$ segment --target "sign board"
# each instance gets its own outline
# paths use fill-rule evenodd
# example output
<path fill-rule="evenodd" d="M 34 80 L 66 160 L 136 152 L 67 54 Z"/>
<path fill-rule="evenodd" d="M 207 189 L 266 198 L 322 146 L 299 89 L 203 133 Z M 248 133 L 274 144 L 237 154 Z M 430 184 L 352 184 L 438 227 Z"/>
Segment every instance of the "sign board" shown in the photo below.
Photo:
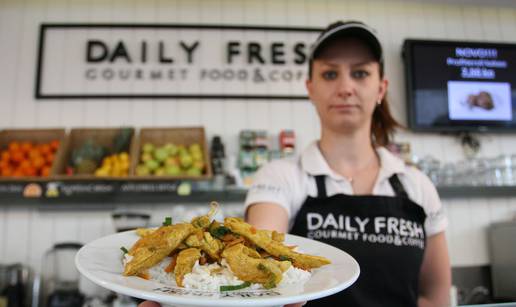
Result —
<path fill-rule="evenodd" d="M 308 28 L 201 25 L 98 24 L 41 24 L 40 31 L 35 93 L 36 99 L 133 98 L 199 98 L 242 99 L 306 99 L 305 82 L 310 46 L 322 29 Z"/>

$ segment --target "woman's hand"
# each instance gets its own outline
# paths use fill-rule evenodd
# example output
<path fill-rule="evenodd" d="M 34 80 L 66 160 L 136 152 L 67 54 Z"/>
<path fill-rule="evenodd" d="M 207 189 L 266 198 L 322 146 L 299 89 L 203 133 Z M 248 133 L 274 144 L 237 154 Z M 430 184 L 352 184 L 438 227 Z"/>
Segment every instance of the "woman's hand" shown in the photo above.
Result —
<path fill-rule="evenodd" d="M 147 301 L 145 301 L 138 305 L 138 307 L 161 307 L 161 305 L 155 302 Z"/>
<path fill-rule="evenodd" d="M 284 306 L 285 307 L 299 307 L 303 306 L 307 303 L 306 301 L 302 303 L 289 304 Z"/>

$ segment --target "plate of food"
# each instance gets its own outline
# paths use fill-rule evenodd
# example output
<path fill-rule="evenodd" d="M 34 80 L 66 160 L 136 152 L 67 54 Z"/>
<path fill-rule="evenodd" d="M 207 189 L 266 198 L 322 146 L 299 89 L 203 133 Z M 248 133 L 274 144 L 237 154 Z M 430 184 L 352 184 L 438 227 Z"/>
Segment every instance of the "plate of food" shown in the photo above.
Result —
<path fill-rule="evenodd" d="M 121 294 L 158 302 L 165 306 L 275 306 L 318 299 L 341 291 L 352 285 L 358 278 L 360 271 L 359 265 L 349 254 L 332 246 L 302 237 L 254 228 L 239 218 L 229 217 L 220 222 L 212 219 L 219 205 L 212 203 L 210 211 L 205 215 L 193 218 L 190 222 L 173 223 L 170 217 L 166 217 L 162 227 L 157 228 L 139 229 L 113 234 L 88 243 L 77 252 L 75 263 L 80 273 L 99 286 Z"/>

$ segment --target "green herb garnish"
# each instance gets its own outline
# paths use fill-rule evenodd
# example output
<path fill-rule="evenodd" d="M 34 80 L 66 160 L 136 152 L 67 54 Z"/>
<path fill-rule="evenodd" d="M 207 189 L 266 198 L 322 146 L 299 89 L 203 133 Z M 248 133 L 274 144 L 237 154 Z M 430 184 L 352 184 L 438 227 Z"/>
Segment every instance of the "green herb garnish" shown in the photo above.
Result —
<path fill-rule="evenodd" d="M 224 226 L 220 226 L 216 228 L 210 230 L 210 234 L 214 237 L 218 238 L 219 239 L 223 237 L 225 235 L 232 232 L 231 231 L 231 230 Z"/>
<path fill-rule="evenodd" d="M 256 267 L 260 270 L 268 274 L 269 275 L 268 278 L 267 282 L 264 283 L 263 286 L 266 289 L 270 289 L 276 287 L 275 278 L 274 274 L 270 271 L 271 270 L 261 263 Z"/>
<path fill-rule="evenodd" d="M 128 250 L 124 247 L 123 246 L 121 247 L 120 248 L 124 254 L 127 254 L 128 252 Z"/>
<path fill-rule="evenodd" d="M 290 261 L 292 262 L 291 258 L 290 258 L 287 256 L 281 255 L 279 258 L 280 261 Z"/>
<path fill-rule="evenodd" d="M 232 285 L 220 286 L 220 292 L 229 291 L 233 291 L 243 289 L 248 287 L 252 284 L 251 283 L 247 281 L 239 285 Z"/>
<path fill-rule="evenodd" d="M 163 226 L 168 226 L 172 225 L 172 218 L 170 217 L 166 217 L 164 223 L 163 221 Z"/>
<path fill-rule="evenodd" d="M 276 282 L 275 284 L 274 278 L 272 275 L 269 280 L 262 286 L 266 289 L 271 289 L 276 287 Z"/>

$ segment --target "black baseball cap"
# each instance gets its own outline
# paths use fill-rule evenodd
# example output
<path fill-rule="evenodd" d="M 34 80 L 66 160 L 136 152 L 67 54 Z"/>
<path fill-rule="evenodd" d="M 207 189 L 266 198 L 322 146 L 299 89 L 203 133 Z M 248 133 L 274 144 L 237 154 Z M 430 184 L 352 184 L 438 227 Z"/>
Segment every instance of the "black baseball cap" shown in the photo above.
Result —
<path fill-rule="evenodd" d="M 330 24 L 319 36 L 311 48 L 310 55 L 310 62 L 317 58 L 320 54 L 320 51 L 331 42 L 337 39 L 352 37 L 360 39 L 369 46 L 376 60 L 383 66 L 383 51 L 379 40 L 374 29 L 359 21 L 337 21 L 337 22 Z"/>

